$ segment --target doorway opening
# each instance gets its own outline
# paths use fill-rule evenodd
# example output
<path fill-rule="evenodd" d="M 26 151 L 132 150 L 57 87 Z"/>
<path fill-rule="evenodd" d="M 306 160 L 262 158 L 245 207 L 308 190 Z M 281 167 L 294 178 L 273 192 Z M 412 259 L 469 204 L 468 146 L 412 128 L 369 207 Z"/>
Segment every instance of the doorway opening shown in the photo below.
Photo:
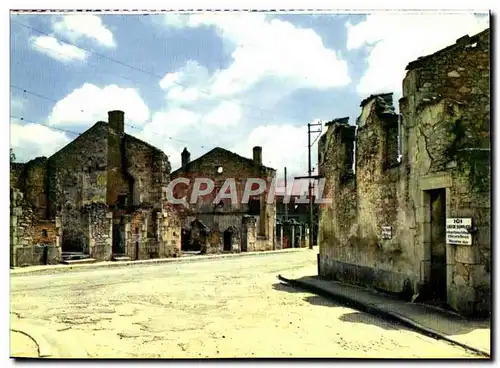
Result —
<path fill-rule="evenodd" d="M 232 243 L 233 235 L 231 230 L 229 229 L 228 229 L 224 231 L 223 238 L 223 250 L 226 251 L 231 251 L 232 249 Z"/>
<path fill-rule="evenodd" d="M 445 305 L 447 300 L 446 244 L 446 191 L 443 187 L 442 189 L 428 190 L 428 194 L 430 217 L 430 269 L 430 299 L 436 303 Z"/>
<path fill-rule="evenodd" d="M 124 228 L 124 224 L 123 219 L 118 220 L 120 221 L 114 221 L 113 226 L 112 251 L 113 255 L 124 255 L 125 253 L 125 243 Z"/>

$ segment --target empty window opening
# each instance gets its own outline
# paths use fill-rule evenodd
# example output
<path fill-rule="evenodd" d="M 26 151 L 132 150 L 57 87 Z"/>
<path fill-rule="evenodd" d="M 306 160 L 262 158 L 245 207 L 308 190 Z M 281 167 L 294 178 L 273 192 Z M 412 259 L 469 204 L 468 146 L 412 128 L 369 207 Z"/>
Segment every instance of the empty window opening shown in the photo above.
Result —
<path fill-rule="evenodd" d="M 47 229 L 42 229 L 42 237 L 47 237 L 48 236 Z"/>
<path fill-rule="evenodd" d="M 252 215 L 257 216 L 255 215 L 260 215 L 260 199 L 250 199 L 248 204 L 249 210 L 249 214 Z"/>
<path fill-rule="evenodd" d="M 125 195 L 121 194 L 123 195 L 118 195 L 117 203 L 117 207 L 120 209 L 125 209 L 127 200 L 127 195 Z"/>

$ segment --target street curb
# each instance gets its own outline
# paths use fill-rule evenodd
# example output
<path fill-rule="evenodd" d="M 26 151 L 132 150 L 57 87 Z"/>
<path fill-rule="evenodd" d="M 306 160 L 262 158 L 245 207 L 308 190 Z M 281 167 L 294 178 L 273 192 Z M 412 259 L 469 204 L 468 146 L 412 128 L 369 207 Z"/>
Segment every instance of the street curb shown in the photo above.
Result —
<path fill-rule="evenodd" d="M 279 280 L 296 287 L 304 289 L 325 297 L 339 301 L 346 305 L 367 313 L 393 321 L 397 322 L 418 332 L 436 339 L 441 339 L 453 344 L 460 346 L 465 349 L 470 350 L 480 355 L 491 358 L 489 353 L 479 349 L 457 341 L 432 329 L 426 327 L 406 317 L 396 313 L 382 309 L 373 304 L 364 303 L 352 298 L 332 292 L 323 288 L 298 280 L 288 279 L 280 275 L 277 276 Z"/>
<path fill-rule="evenodd" d="M 22 276 L 45 273 L 50 274 L 61 272 L 102 268 L 123 267 L 132 266 L 147 265 L 165 263 L 187 263 L 203 261 L 214 259 L 220 259 L 251 256 L 261 256 L 282 253 L 291 253 L 311 250 L 308 248 L 291 248 L 287 249 L 267 251 L 235 253 L 225 254 L 203 255 L 190 256 L 188 257 L 168 258 L 142 260 L 121 262 L 117 261 L 109 261 L 75 265 L 66 265 L 44 266 L 47 268 L 30 269 L 30 267 L 22 268 L 15 268 L 10 270 L 10 276 Z"/>
<path fill-rule="evenodd" d="M 42 334 L 37 331 L 36 332 L 36 328 L 24 326 L 18 323 L 13 323 L 13 327 L 9 329 L 14 332 L 20 333 L 28 337 L 35 342 L 38 348 L 38 354 L 40 358 L 48 358 L 52 356 L 52 352 L 49 344 Z M 21 357 L 13 357 L 16 358 L 23 358 Z"/>

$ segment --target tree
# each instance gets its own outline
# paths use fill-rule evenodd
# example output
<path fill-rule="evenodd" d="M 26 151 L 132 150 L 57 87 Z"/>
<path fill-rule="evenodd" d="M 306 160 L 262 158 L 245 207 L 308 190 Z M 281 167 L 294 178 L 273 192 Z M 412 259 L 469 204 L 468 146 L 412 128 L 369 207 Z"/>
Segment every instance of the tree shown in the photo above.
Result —
<path fill-rule="evenodd" d="M 16 159 L 15 152 L 14 154 L 12 147 L 10 150 L 10 161 L 11 163 L 15 161 Z"/>

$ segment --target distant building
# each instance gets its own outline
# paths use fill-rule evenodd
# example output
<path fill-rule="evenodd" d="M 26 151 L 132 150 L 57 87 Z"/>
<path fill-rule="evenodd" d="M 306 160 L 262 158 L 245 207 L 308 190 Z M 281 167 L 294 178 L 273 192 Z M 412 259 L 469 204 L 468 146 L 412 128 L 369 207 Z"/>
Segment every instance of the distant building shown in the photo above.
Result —
<path fill-rule="evenodd" d="M 304 247 L 309 245 L 308 231 L 309 225 L 309 204 L 306 195 L 306 203 L 300 203 L 304 201 L 299 200 L 301 196 L 297 195 L 291 195 L 287 197 L 283 192 L 275 195 L 276 201 L 277 234 L 280 234 L 280 230 L 283 230 L 281 238 L 278 236 L 277 241 L 282 244 L 282 248 L 295 247 Z M 315 198 L 313 195 L 313 238 L 314 244 L 317 244 L 318 224 L 318 214 L 319 206 L 314 203 Z M 295 226 L 293 237 L 293 239 L 290 230 L 286 230 L 287 220 L 291 226 Z M 293 241 L 297 238 L 301 239 L 297 242 Z"/>
<path fill-rule="evenodd" d="M 182 249 L 198 251 L 205 253 L 271 250 L 276 248 L 275 240 L 276 234 L 275 224 L 276 212 L 275 203 L 266 203 L 270 187 L 277 171 L 262 164 L 262 147 L 253 147 L 253 159 L 246 158 L 222 148 L 217 147 L 191 162 L 189 153 L 186 148 L 182 153 L 182 167 L 171 173 L 171 180 L 181 177 L 190 179 L 190 186 L 177 185 L 176 192 L 180 199 L 184 196 L 191 197 L 194 183 L 196 178 L 209 178 L 216 184 L 212 192 L 198 199 L 195 204 L 190 204 L 187 208 L 182 205 L 175 205 L 182 220 Z M 266 183 L 266 191 L 261 195 L 255 196 L 247 203 L 241 203 L 245 186 L 248 178 L 262 178 Z M 235 180 L 237 203 L 224 199 L 217 203 L 213 203 L 227 178 Z"/>

